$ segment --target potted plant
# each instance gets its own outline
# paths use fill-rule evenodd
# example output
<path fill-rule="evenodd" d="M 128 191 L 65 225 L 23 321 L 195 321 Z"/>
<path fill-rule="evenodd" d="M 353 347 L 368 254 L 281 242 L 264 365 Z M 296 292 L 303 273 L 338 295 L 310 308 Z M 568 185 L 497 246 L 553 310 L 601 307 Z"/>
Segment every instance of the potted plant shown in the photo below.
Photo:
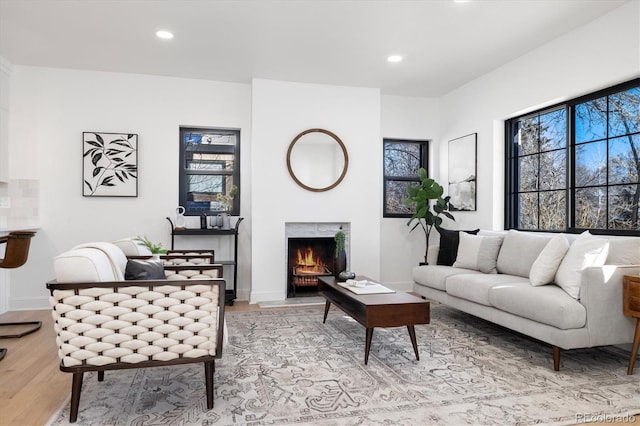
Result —
<path fill-rule="evenodd" d="M 346 270 L 346 254 L 345 243 L 346 237 L 343 231 L 341 230 L 334 235 L 334 239 L 336 244 L 335 248 L 334 261 L 334 275 L 337 279 L 341 271 L 342 272 Z"/>
<path fill-rule="evenodd" d="M 162 244 L 160 243 L 156 244 L 152 242 L 145 236 L 143 237 L 137 236 L 137 237 L 133 239 L 138 242 L 138 244 L 142 245 L 148 248 L 152 254 L 156 255 L 165 254 L 167 253 L 167 250 L 162 248 Z"/>
<path fill-rule="evenodd" d="M 413 225 L 410 232 L 420 226 L 425 234 L 426 244 L 424 264 L 428 263 L 429 238 L 433 227 L 439 228 L 443 220 L 441 214 L 455 221 L 453 215 L 449 213 L 450 203 L 449 205 L 450 196 L 442 197 L 444 190 L 442 186 L 433 179 L 428 177 L 425 169 L 421 167 L 419 171 L 420 183 L 417 185 L 407 187 L 408 198 L 404 200 L 404 205 L 415 206 L 415 212 L 407 223 L 407 227 Z M 431 201 L 435 199 L 435 203 L 431 211 Z"/>

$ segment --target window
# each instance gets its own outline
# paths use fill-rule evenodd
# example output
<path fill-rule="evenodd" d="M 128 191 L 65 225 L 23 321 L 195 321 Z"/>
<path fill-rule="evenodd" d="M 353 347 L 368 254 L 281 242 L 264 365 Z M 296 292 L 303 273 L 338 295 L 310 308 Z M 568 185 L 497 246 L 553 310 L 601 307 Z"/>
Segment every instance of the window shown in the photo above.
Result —
<path fill-rule="evenodd" d="M 557 231 L 590 229 L 609 233 L 640 234 L 638 203 L 640 196 L 640 78 L 632 81 L 543 110 L 509 120 L 506 124 L 507 164 L 506 224 L 509 228 L 533 230 Z"/>
<path fill-rule="evenodd" d="M 411 217 L 413 213 L 412 208 L 402 203 L 408 196 L 405 188 L 419 182 L 419 169 L 424 167 L 428 171 L 428 141 L 423 141 L 388 139 L 383 139 L 383 175 L 383 217 Z"/>
<path fill-rule="evenodd" d="M 232 215 L 239 215 L 240 178 L 239 173 L 240 131 L 232 129 L 192 128 L 180 127 L 179 203 L 185 208 L 185 215 L 215 214 L 227 210 L 224 201 L 220 199 L 219 195 L 235 195 L 229 208 Z"/>

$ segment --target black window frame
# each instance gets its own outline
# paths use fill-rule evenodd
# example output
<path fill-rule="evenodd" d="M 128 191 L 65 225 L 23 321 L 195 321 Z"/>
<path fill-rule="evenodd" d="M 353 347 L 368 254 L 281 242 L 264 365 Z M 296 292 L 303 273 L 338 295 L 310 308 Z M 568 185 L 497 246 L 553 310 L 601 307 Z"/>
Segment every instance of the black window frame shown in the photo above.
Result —
<path fill-rule="evenodd" d="M 189 202 L 189 195 L 188 178 L 192 175 L 203 175 L 220 176 L 224 179 L 230 177 L 231 181 L 227 183 L 222 193 L 227 193 L 232 185 L 237 186 L 237 191 L 233 200 L 230 214 L 234 216 L 240 216 L 240 195 L 241 191 L 240 176 L 240 153 L 241 133 L 240 129 L 220 127 L 207 127 L 179 126 L 179 204 L 185 208 L 184 216 L 198 216 L 205 212 L 208 215 L 214 215 L 222 212 L 220 210 L 202 209 L 198 209 L 190 207 Z M 234 165 L 233 170 L 191 170 L 186 167 L 188 154 L 186 146 L 183 142 L 187 134 L 195 134 L 200 134 L 204 133 L 222 135 L 231 135 L 235 137 L 236 143 L 232 145 L 204 144 L 198 144 L 198 149 L 190 150 L 190 152 L 194 152 L 216 154 L 230 154 L 234 156 L 233 163 Z"/>
<path fill-rule="evenodd" d="M 398 139 L 400 138 L 383 138 L 383 201 L 383 218 L 408 218 L 412 217 L 413 213 L 405 213 L 389 212 L 387 208 L 387 183 L 391 181 L 414 182 L 418 184 L 420 181 L 419 175 L 411 176 L 397 176 L 387 175 L 385 167 L 386 151 L 387 144 L 406 144 L 408 143 L 418 145 L 420 152 L 420 167 L 425 169 L 427 172 L 427 176 L 429 176 L 429 146 L 430 140 Z"/>
<path fill-rule="evenodd" d="M 535 111 L 515 117 L 505 121 L 505 209 L 504 213 L 505 221 L 505 229 L 516 229 L 529 231 L 579 233 L 589 230 L 592 234 L 640 236 L 640 230 L 624 229 L 609 229 L 609 221 L 605 220 L 605 228 L 588 228 L 576 226 L 575 208 L 576 198 L 576 190 L 584 187 L 576 188 L 576 147 L 587 143 L 603 141 L 607 142 L 619 136 L 610 136 L 608 132 L 608 124 L 606 134 L 603 138 L 576 143 L 576 107 L 587 102 L 606 97 L 635 88 L 640 88 L 640 77 L 612 86 L 560 103 Z M 518 228 L 518 183 L 517 148 L 514 142 L 515 123 L 526 118 L 551 112 L 560 109 L 566 109 L 566 141 L 567 141 L 565 190 L 566 196 L 566 229 L 558 230 Z M 608 193 L 610 187 L 625 185 L 611 183 L 607 180 L 604 184 L 593 186 L 598 188 L 605 187 Z M 607 195 L 607 211 L 610 206 L 610 201 Z M 630 135 L 639 135 L 640 131 L 630 133 Z M 609 165 L 607 164 L 607 175 L 609 171 Z"/>

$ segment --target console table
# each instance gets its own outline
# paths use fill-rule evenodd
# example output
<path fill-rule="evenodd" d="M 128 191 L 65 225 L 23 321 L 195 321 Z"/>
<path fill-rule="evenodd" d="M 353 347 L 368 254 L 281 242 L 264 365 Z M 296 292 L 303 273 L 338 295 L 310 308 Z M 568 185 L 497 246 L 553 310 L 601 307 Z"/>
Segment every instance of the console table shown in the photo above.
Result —
<path fill-rule="evenodd" d="M 176 229 L 172 220 L 168 216 L 166 219 L 168 220 L 171 226 L 171 249 L 174 250 L 174 241 L 176 236 L 211 236 L 215 237 L 224 236 L 229 236 L 233 237 L 234 246 L 233 253 L 233 258 L 228 260 L 219 260 L 214 258 L 216 263 L 233 266 L 233 289 L 226 289 L 225 296 L 226 304 L 232 306 L 237 296 L 237 292 L 238 240 L 239 228 L 240 224 L 243 220 L 243 217 L 239 217 L 234 227 L 229 230 L 208 228 L 204 229 L 198 228 L 194 228 Z"/>

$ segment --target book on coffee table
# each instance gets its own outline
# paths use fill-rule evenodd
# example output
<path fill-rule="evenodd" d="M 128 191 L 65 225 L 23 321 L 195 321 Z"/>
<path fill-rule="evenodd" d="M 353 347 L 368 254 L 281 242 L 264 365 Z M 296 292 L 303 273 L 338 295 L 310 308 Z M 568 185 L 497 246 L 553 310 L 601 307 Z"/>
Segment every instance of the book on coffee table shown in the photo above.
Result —
<path fill-rule="evenodd" d="M 362 280 L 358 281 L 354 280 L 348 280 L 345 282 L 338 282 L 337 284 L 342 287 L 347 289 L 356 294 L 362 295 L 367 294 L 376 294 L 391 293 L 395 293 L 395 290 L 390 289 L 378 283 L 372 281 L 366 280 Z"/>

